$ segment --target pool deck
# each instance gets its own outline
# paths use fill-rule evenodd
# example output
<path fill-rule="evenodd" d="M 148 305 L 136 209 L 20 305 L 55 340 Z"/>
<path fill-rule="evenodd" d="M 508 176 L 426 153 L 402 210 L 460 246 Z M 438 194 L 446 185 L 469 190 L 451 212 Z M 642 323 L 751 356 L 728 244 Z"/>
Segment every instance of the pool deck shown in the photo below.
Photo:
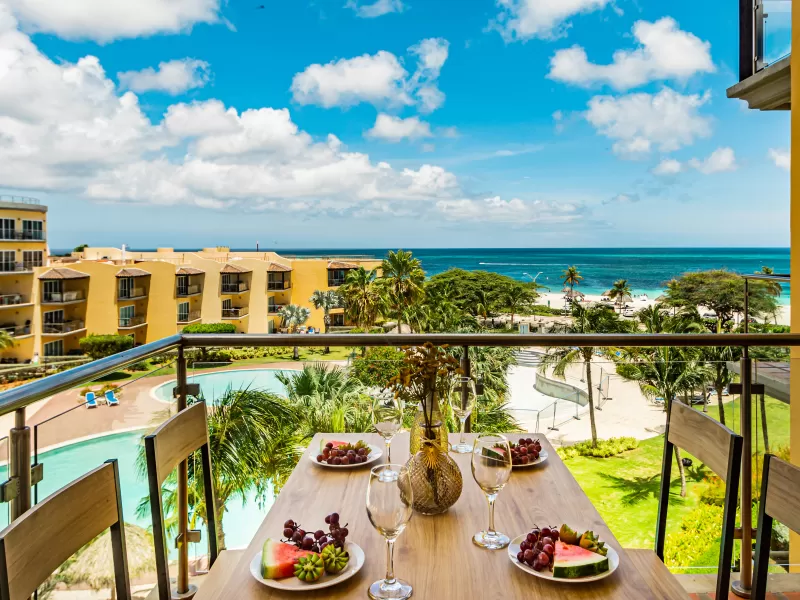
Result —
<path fill-rule="evenodd" d="M 151 427 L 166 417 L 168 408 L 167 404 L 154 398 L 150 393 L 153 388 L 176 378 L 174 374 L 160 376 L 148 376 L 128 381 L 120 381 L 121 392 L 118 396 L 120 400 L 119 406 L 110 407 L 103 404 L 92 410 L 80 405 L 84 400 L 78 393 L 84 386 L 58 394 L 43 401 L 38 408 L 28 419 L 28 425 L 32 427 L 69 410 L 74 410 L 38 427 L 38 449 L 58 446 L 73 441 L 107 434 Z M 296 362 L 278 362 L 250 365 L 238 368 L 233 364 L 229 370 L 261 370 L 265 369 L 300 370 L 304 364 Z M 220 373 L 220 369 L 193 370 L 193 374 L 210 373 Z"/>

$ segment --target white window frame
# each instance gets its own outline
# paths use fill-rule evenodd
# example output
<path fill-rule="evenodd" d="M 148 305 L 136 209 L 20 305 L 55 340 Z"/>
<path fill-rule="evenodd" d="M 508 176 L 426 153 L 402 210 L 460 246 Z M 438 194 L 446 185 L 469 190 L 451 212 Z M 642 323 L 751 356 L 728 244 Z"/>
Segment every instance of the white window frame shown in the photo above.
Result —
<path fill-rule="evenodd" d="M 190 310 L 190 304 L 187 300 L 187 302 L 182 302 L 178 304 L 178 322 L 184 322 L 189 320 Z M 185 319 L 181 319 L 181 315 L 185 315 Z M 185 306 L 185 311 L 184 309 Z"/>
<path fill-rule="evenodd" d="M 22 234 L 24 239 L 28 239 L 34 241 L 44 241 L 44 221 L 40 220 L 23 219 L 22 222 Z M 25 238 L 26 231 L 34 232 L 38 232 L 41 234 L 39 238 L 33 237 L 29 238 Z M 38 227 L 30 227 L 26 228 L 26 224 L 38 225 Z"/>
<path fill-rule="evenodd" d="M 23 265 L 27 268 L 31 268 L 44 266 L 44 255 L 43 251 L 39 250 L 24 250 L 23 253 Z"/>
<path fill-rule="evenodd" d="M 58 310 L 48 311 L 43 313 L 43 324 L 57 324 L 64 323 L 64 310 L 59 308 Z M 50 315 L 59 315 L 57 318 Z"/>
<path fill-rule="evenodd" d="M 43 343 L 43 353 L 45 357 L 58 356 L 64 356 L 64 345 L 63 340 L 60 339 L 49 342 Z M 54 348 L 54 347 L 59 349 L 58 352 L 53 353 L 50 349 Z"/>

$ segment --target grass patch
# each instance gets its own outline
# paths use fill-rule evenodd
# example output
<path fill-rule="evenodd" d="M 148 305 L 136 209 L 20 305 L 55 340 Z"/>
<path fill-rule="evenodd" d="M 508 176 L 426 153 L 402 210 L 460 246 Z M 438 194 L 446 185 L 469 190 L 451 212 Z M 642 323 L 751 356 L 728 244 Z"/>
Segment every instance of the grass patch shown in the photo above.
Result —
<path fill-rule="evenodd" d="M 557 449 L 559 455 L 564 461 L 580 456 L 585 456 L 597 458 L 607 458 L 618 455 L 624 452 L 637 448 L 639 444 L 638 440 L 632 437 L 621 437 L 619 438 L 610 438 L 607 440 L 598 440 L 597 447 L 593 448 L 590 441 L 585 441 L 569 446 L 562 447 Z"/>

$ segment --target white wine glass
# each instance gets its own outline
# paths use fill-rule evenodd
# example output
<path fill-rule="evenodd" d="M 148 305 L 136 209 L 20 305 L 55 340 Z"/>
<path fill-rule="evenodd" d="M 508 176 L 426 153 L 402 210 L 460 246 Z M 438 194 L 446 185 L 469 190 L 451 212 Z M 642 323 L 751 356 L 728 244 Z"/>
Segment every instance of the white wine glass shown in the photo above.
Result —
<path fill-rule="evenodd" d="M 405 599 L 411 597 L 414 588 L 408 583 L 394 576 L 393 556 L 394 544 L 399 535 L 403 532 L 412 515 L 413 497 L 409 470 L 402 465 L 384 464 L 371 469 L 366 498 L 366 507 L 369 519 L 374 528 L 387 540 L 387 567 L 385 579 L 374 582 L 368 589 L 368 596 L 374 600 L 395 599 Z"/>
<path fill-rule="evenodd" d="M 449 399 L 452 412 L 459 422 L 460 426 L 460 440 L 458 444 L 452 445 L 451 449 L 454 453 L 465 454 L 473 451 L 473 447 L 466 441 L 465 436 L 466 423 L 475 408 L 477 396 L 475 383 L 470 377 L 458 377 L 449 395 Z M 466 394 L 462 393 L 464 385 L 466 385 Z"/>
<path fill-rule="evenodd" d="M 473 543 L 485 549 L 495 550 L 507 547 L 510 542 L 509 537 L 495 530 L 494 519 L 494 510 L 496 498 L 508 481 L 512 473 L 511 450 L 508 440 L 503 435 L 482 435 L 475 440 L 472 456 L 472 469 L 473 477 L 486 495 L 489 506 L 489 525 L 487 530 L 476 533 L 473 537 Z"/>
<path fill-rule="evenodd" d="M 381 436 L 384 440 L 386 446 L 387 456 L 386 462 L 391 464 L 391 442 L 393 438 L 400 430 L 402 426 L 404 409 L 403 402 L 392 394 L 389 393 L 372 397 L 372 422 L 375 429 Z"/>

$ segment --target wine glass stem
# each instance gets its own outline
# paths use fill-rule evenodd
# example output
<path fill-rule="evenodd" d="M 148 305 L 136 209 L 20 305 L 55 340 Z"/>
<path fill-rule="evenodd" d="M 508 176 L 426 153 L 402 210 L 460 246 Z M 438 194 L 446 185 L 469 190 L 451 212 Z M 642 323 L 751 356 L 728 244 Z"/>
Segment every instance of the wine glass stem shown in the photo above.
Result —
<path fill-rule="evenodd" d="M 387 464 L 391 464 L 391 439 L 385 439 L 387 454 Z"/>
<path fill-rule="evenodd" d="M 387 585 L 392 585 L 396 582 L 394 574 L 393 563 L 393 559 L 394 539 L 387 539 L 387 549 L 386 553 L 387 563 L 387 569 L 385 578 L 384 583 Z"/>
<path fill-rule="evenodd" d="M 489 506 L 489 521 L 488 534 L 493 535 L 496 533 L 495 528 L 494 517 L 494 513 L 495 501 L 497 497 L 497 494 L 487 494 L 487 498 Z"/>
<path fill-rule="evenodd" d="M 460 445 L 463 446 L 465 445 L 465 430 L 466 418 L 462 418 L 461 420 L 460 418 Z"/>

